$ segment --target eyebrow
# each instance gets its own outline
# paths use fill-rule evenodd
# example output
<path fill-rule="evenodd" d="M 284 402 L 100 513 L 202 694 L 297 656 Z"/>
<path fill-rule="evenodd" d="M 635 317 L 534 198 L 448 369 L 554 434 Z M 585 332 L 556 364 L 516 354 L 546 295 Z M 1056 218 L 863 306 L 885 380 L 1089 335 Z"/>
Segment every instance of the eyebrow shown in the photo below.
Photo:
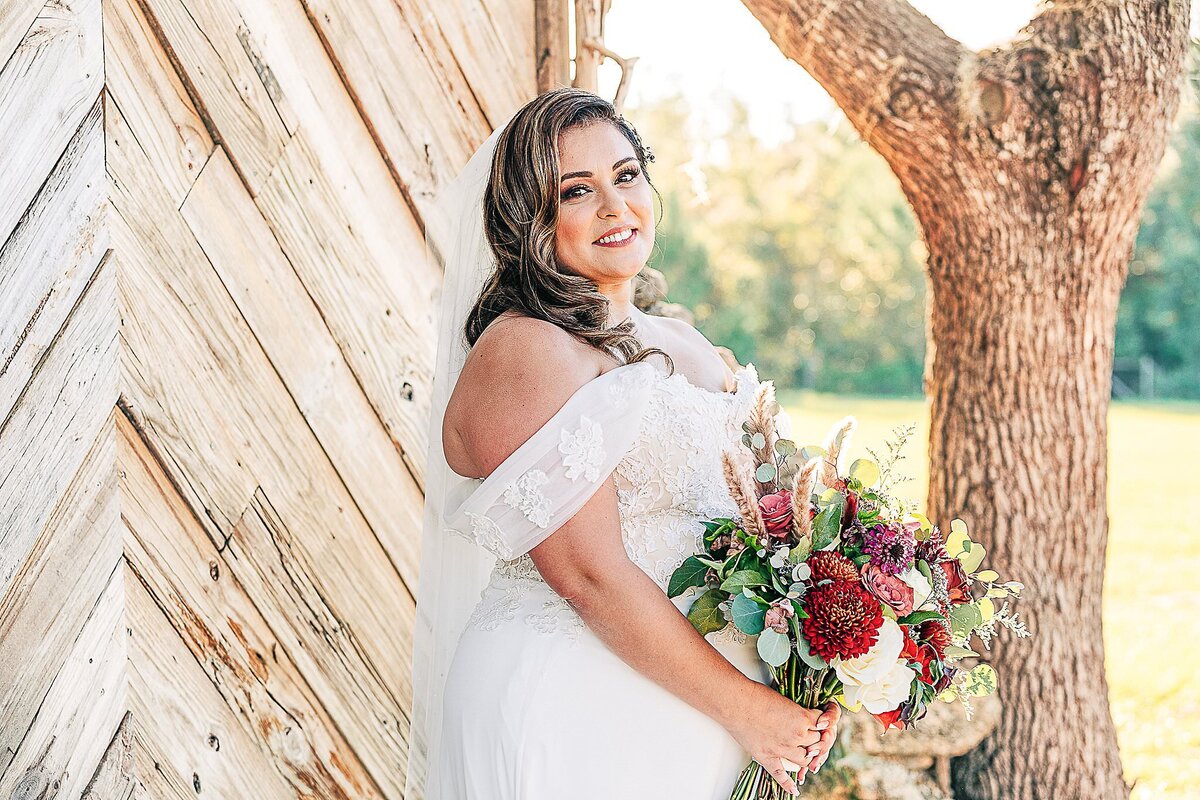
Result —
<path fill-rule="evenodd" d="M 562 176 L 561 180 L 565 180 L 577 177 L 591 177 L 594 175 L 589 171 L 578 171 L 565 174 Z M 635 156 L 631 156 L 620 160 L 612 165 L 612 169 L 615 170 L 623 164 L 627 162 L 635 159 Z"/>

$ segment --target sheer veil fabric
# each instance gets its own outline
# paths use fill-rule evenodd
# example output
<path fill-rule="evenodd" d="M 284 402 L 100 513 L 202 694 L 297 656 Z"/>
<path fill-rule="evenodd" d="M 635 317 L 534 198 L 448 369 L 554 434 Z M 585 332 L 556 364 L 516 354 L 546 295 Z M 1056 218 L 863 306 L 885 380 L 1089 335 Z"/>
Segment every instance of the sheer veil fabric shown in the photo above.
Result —
<path fill-rule="evenodd" d="M 447 672 L 458 640 L 495 564 L 494 554 L 470 541 L 447 533 L 444 518 L 447 503 L 470 492 L 479 481 L 458 475 L 449 468 L 443 451 L 441 429 L 447 403 L 469 351 L 463 334 L 466 317 L 496 265 L 484 233 L 483 201 L 497 140 L 510 119 L 510 114 L 475 152 L 458 176 L 440 191 L 426 225 L 427 252 L 445 266 L 439 304 L 437 351 L 432 384 L 425 480 L 425 500 L 412 655 L 413 702 L 410 717 L 409 751 L 405 780 L 405 798 L 425 798 L 426 779 L 436 761 L 441 727 L 442 699 Z"/>

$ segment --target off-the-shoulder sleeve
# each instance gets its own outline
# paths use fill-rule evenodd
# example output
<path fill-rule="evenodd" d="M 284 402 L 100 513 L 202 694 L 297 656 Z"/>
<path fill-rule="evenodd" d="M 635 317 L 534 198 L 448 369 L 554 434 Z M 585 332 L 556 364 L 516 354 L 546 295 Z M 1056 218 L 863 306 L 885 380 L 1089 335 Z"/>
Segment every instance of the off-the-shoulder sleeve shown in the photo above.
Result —
<path fill-rule="evenodd" d="M 554 415 L 484 479 L 469 485 L 469 494 L 459 502 L 448 502 L 444 528 L 473 540 L 503 560 L 512 560 L 532 549 L 565 523 L 590 499 L 636 440 L 649 398 L 656 367 L 645 361 L 614 368 L 581 386 Z"/>

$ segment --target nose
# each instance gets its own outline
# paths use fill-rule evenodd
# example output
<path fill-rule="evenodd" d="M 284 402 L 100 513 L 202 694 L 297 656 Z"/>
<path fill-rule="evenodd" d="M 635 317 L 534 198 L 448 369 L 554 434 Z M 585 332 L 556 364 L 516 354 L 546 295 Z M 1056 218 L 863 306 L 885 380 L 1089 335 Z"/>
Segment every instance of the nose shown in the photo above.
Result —
<path fill-rule="evenodd" d="M 601 218 L 619 217 L 624 211 L 626 204 L 622 195 L 616 188 L 610 185 L 604 185 L 598 192 L 599 201 L 596 214 Z"/>

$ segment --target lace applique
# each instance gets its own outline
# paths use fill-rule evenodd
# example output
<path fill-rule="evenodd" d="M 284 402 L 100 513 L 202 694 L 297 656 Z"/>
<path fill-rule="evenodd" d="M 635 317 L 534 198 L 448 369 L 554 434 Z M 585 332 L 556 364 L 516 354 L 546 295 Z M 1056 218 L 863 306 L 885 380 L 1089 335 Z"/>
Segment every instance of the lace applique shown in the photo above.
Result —
<path fill-rule="evenodd" d="M 560 597 L 554 599 L 543 601 L 541 612 L 528 614 L 524 619 L 540 633 L 552 635 L 562 633 L 574 641 L 587 626 L 575 610 L 566 600 Z"/>
<path fill-rule="evenodd" d="M 513 554 L 510 548 L 503 538 L 502 533 L 497 523 L 486 515 L 472 512 L 465 512 L 470 521 L 473 540 L 491 552 L 496 554 L 503 559 L 511 558 Z"/>
<path fill-rule="evenodd" d="M 495 630 L 505 623 L 513 620 L 522 603 L 523 593 L 518 586 L 509 586 L 504 592 L 494 599 L 490 600 L 485 598 L 476 607 L 467 622 L 467 627 L 491 631 Z"/>
<path fill-rule="evenodd" d="M 561 441 L 558 448 L 563 457 L 562 462 L 565 467 L 564 475 L 575 482 L 582 474 L 587 481 L 595 481 L 599 476 L 599 468 L 604 459 L 603 433 L 600 425 L 585 415 L 581 415 L 579 428 L 573 432 L 564 429 L 561 434 Z"/>
<path fill-rule="evenodd" d="M 514 580 L 522 580 L 543 581 L 542 577 L 531 556 L 527 552 L 515 559 L 498 561 L 493 572 L 498 577 Z"/>
<path fill-rule="evenodd" d="M 504 492 L 503 499 L 510 506 L 521 511 L 527 519 L 540 527 L 548 527 L 550 519 L 550 501 L 543 493 L 540 487 L 548 482 L 549 478 L 545 472 L 539 469 L 531 469 L 513 481 L 509 483 Z"/>
<path fill-rule="evenodd" d="M 613 470 L 624 548 L 629 557 L 665 591 L 672 573 L 684 559 L 703 548 L 703 519 L 738 514 L 724 479 L 720 452 L 737 444 L 757 388 L 757 375 L 751 365 L 737 373 L 737 393 L 714 392 L 691 385 L 681 374 L 671 379 L 652 365 L 624 369 L 609 386 L 609 400 L 617 407 L 627 400 L 629 389 L 641 381 L 656 381 L 635 441 Z M 575 610 L 545 583 L 528 553 L 496 562 L 483 605 L 473 618 L 482 626 L 509 621 L 530 626 L 542 634 L 576 637 L 586 626 Z M 584 416 L 577 430 L 563 434 L 559 447 L 570 476 L 587 476 L 604 444 Z M 540 516 L 548 517 L 548 506 L 543 495 L 544 473 L 533 469 L 506 489 L 504 500 L 537 524 Z M 708 636 L 709 641 L 751 646 L 750 637 L 731 625 Z"/>

